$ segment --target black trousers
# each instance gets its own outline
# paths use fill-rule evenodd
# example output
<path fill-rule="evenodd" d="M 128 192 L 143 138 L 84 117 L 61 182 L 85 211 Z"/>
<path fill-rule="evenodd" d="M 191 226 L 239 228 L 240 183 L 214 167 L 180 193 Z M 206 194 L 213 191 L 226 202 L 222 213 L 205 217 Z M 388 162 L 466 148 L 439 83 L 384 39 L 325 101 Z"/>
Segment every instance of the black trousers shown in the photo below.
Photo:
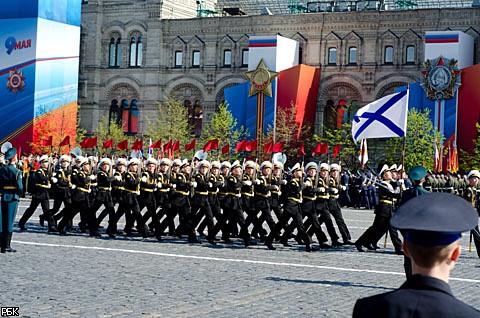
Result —
<path fill-rule="evenodd" d="M 32 198 L 30 206 L 26 209 L 24 213 L 18 223 L 20 227 L 24 227 L 26 223 L 29 219 L 34 213 L 39 205 L 41 205 L 43 213 L 45 220 L 47 220 L 49 228 L 57 227 L 56 226 L 56 222 L 53 218 L 49 208 L 49 201 L 48 199 L 44 199 Z"/>
<path fill-rule="evenodd" d="M 97 222 L 94 214 L 91 209 L 89 200 L 86 199 L 81 201 L 72 201 L 71 208 L 67 210 L 65 214 L 58 224 L 58 229 L 62 232 L 69 223 L 73 222 L 73 219 L 80 211 L 81 223 L 88 226 L 91 234 L 97 233 L 98 229 Z"/>
<path fill-rule="evenodd" d="M 338 202 L 337 199 L 332 199 L 331 197 L 328 201 L 328 205 L 329 211 L 332 216 L 335 220 L 343 240 L 343 242 L 346 242 L 351 240 L 351 236 L 349 232 L 348 228 L 343 218 L 343 216 Z"/>
<path fill-rule="evenodd" d="M 92 212 L 94 216 L 96 213 L 103 204 L 105 206 L 104 210 L 100 213 L 100 216 L 106 216 L 108 215 L 109 219 L 107 230 L 106 229 L 107 234 L 116 234 L 117 230 L 117 221 L 114 208 L 112 204 L 105 204 L 104 202 L 97 200 L 95 200 L 91 209 L 91 214 Z M 96 218 L 97 226 L 98 227 L 103 219 L 105 218 L 103 217 L 101 219 L 100 218 Z"/>
<path fill-rule="evenodd" d="M 293 223 L 297 229 L 298 235 L 306 244 L 311 244 L 311 240 L 305 229 L 300 203 L 295 202 L 290 200 L 286 203 L 284 207 L 284 211 L 276 224 L 273 229 L 267 237 L 266 242 L 271 244 L 276 236 L 280 233 L 281 229 L 287 226 L 287 225 L 291 218 Z M 289 235 L 286 230 L 284 235 Z M 283 237 L 280 241 L 284 241 Z"/>

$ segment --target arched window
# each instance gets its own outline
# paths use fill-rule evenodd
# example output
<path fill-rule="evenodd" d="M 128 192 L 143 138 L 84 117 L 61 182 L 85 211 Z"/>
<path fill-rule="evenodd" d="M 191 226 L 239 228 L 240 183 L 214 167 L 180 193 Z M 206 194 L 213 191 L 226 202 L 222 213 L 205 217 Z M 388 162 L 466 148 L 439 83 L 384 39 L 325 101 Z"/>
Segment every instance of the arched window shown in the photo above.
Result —
<path fill-rule="evenodd" d="M 413 64 L 415 61 L 415 46 L 409 45 L 411 46 L 407 46 L 406 51 L 406 63 L 411 64 Z"/>
<path fill-rule="evenodd" d="M 223 66 L 226 67 L 231 67 L 232 63 L 232 51 L 228 49 L 226 50 L 224 50 L 223 59 Z"/>
<path fill-rule="evenodd" d="M 137 104 L 139 103 L 136 99 L 132 100 L 129 105 L 128 100 L 124 99 L 122 102 L 121 110 L 122 112 L 122 129 L 125 134 L 133 135 L 138 132 L 139 113 Z"/>
<path fill-rule="evenodd" d="M 336 128 L 341 128 L 341 127 L 345 121 L 345 116 L 348 115 L 347 106 L 346 102 L 344 100 L 340 100 L 336 111 Z"/>
<path fill-rule="evenodd" d="M 387 64 L 393 64 L 393 47 L 391 46 L 387 46 L 385 47 L 384 56 L 384 63 Z"/>
<path fill-rule="evenodd" d="M 349 49 L 348 60 L 348 64 L 353 65 L 357 64 L 357 48 L 355 47 L 350 47 Z"/>
<path fill-rule="evenodd" d="M 328 49 L 328 64 L 331 65 L 336 65 L 336 58 L 337 49 L 333 47 Z"/>
<path fill-rule="evenodd" d="M 143 50 L 142 37 L 132 37 L 130 43 L 130 53 L 129 66 L 132 67 L 138 67 L 142 65 L 143 54 Z"/>
<path fill-rule="evenodd" d="M 114 122 L 117 124 L 119 124 L 121 119 L 120 114 L 120 109 L 118 105 L 118 101 L 115 99 L 111 101 L 111 104 L 109 112 L 109 123 Z"/>
<path fill-rule="evenodd" d="M 334 129 L 336 125 L 336 112 L 335 108 L 334 103 L 332 100 L 328 100 L 325 107 L 323 121 L 325 129 Z"/>
<path fill-rule="evenodd" d="M 109 67 L 120 67 L 121 65 L 122 47 L 121 43 L 121 39 L 120 37 L 116 38 L 112 37 L 109 44 Z"/>

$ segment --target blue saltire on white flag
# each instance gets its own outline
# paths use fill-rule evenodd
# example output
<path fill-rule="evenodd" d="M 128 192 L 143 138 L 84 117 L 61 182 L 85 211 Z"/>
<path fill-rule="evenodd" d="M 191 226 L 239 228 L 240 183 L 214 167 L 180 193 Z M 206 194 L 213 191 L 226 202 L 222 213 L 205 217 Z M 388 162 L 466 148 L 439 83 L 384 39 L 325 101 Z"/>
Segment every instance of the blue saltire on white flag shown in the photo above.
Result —
<path fill-rule="evenodd" d="M 398 137 L 404 137 L 406 133 L 408 106 L 408 89 L 404 91 L 386 96 L 366 105 L 358 110 L 352 122 L 352 136 L 355 143 L 360 139 Z"/>

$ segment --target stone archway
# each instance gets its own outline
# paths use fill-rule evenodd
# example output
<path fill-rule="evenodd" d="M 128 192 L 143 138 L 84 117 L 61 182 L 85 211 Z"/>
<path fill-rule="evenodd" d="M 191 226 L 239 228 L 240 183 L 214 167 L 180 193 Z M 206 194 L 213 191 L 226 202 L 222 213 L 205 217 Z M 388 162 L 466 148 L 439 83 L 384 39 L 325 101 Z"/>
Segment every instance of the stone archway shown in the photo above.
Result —
<path fill-rule="evenodd" d="M 175 98 L 182 102 L 182 103 L 187 109 L 189 127 L 192 134 L 193 134 L 197 137 L 199 137 L 202 131 L 203 121 L 203 95 L 200 89 L 194 85 L 189 83 L 183 83 L 174 87 L 171 91 L 171 95 Z"/>

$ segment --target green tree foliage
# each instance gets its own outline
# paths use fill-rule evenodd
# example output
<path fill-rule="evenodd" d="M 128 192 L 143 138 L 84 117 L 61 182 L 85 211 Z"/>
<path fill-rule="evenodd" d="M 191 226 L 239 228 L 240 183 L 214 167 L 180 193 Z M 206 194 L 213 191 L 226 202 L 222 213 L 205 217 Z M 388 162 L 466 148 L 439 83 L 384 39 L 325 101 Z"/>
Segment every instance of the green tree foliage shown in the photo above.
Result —
<path fill-rule="evenodd" d="M 434 146 L 437 141 L 441 146 L 443 143 L 443 137 L 440 133 L 436 132 L 429 117 L 429 110 L 420 111 L 414 108 L 409 110 L 408 114 L 407 123 L 406 149 L 405 152 L 405 170 L 407 171 L 414 166 L 419 165 L 423 165 L 428 169 L 433 169 L 434 165 Z M 403 146 L 403 138 L 390 138 L 385 143 L 384 152 L 386 161 L 390 163 L 400 163 Z"/>
<path fill-rule="evenodd" d="M 219 143 L 219 153 L 223 146 L 229 144 L 230 146 L 231 154 L 234 154 L 234 147 L 238 142 L 247 136 L 247 132 L 243 126 L 236 130 L 237 121 L 228 109 L 228 105 L 224 102 L 218 106 L 218 110 L 214 113 L 210 122 L 205 127 L 202 132 L 201 138 L 197 141 L 197 149 L 201 149 L 206 142 L 213 139 L 218 139 Z M 221 159 L 228 159 L 230 156 L 224 155 Z M 235 155 L 232 157 L 235 158 Z"/>
<path fill-rule="evenodd" d="M 460 162 L 460 167 L 459 167 L 461 171 L 467 172 L 473 169 L 480 169 L 480 124 L 476 122 L 477 133 L 477 137 L 473 141 L 474 148 L 473 149 L 473 153 L 468 152 L 461 148 L 459 152 Z"/>
<path fill-rule="evenodd" d="M 145 133 L 145 137 L 152 138 L 153 143 L 161 138 L 164 145 L 170 138 L 173 142 L 179 140 L 181 147 L 181 151 L 184 151 L 183 147 L 193 139 L 193 138 L 189 131 L 188 118 L 187 110 L 186 109 L 179 100 L 169 97 L 161 103 L 158 103 L 158 117 L 155 119 L 147 119 Z"/>
<path fill-rule="evenodd" d="M 108 119 L 105 115 L 99 123 L 98 130 L 96 134 L 98 138 L 98 145 L 99 151 L 102 147 L 103 142 L 108 140 L 112 138 L 115 144 L 124 140 L 127 139 L 129 140 L 129 144 L 130 146 L 135 139 L 134 137 L 127 137 L 123 131 L 121 124 L 116 123 L 115 119 L 112 119 L 109 124 Z M 114 149 L 106 150 L 112 152 L 117 151 L 115 147 Z"/>
<path fill-rule="evenodd" d="M 328 129 L 328 128 L 324 130 L 324 138 L 319 138 L 316 136 L 317 141 L 328 142 L 329 150 L 328 157 L 321 159 L 326 159 L 331 162 L 339 162 L 351 168 L 359 165 L 358 158 L 358 152 L 359 154 L 358 146 L 353 141 L 351 130 L 351 123 L 343 123 L 341 127 L 333 129 Z M 333 158 L 333 149 L 338 143 L 340 146 L 340 151 L 337 158 Z"/>

